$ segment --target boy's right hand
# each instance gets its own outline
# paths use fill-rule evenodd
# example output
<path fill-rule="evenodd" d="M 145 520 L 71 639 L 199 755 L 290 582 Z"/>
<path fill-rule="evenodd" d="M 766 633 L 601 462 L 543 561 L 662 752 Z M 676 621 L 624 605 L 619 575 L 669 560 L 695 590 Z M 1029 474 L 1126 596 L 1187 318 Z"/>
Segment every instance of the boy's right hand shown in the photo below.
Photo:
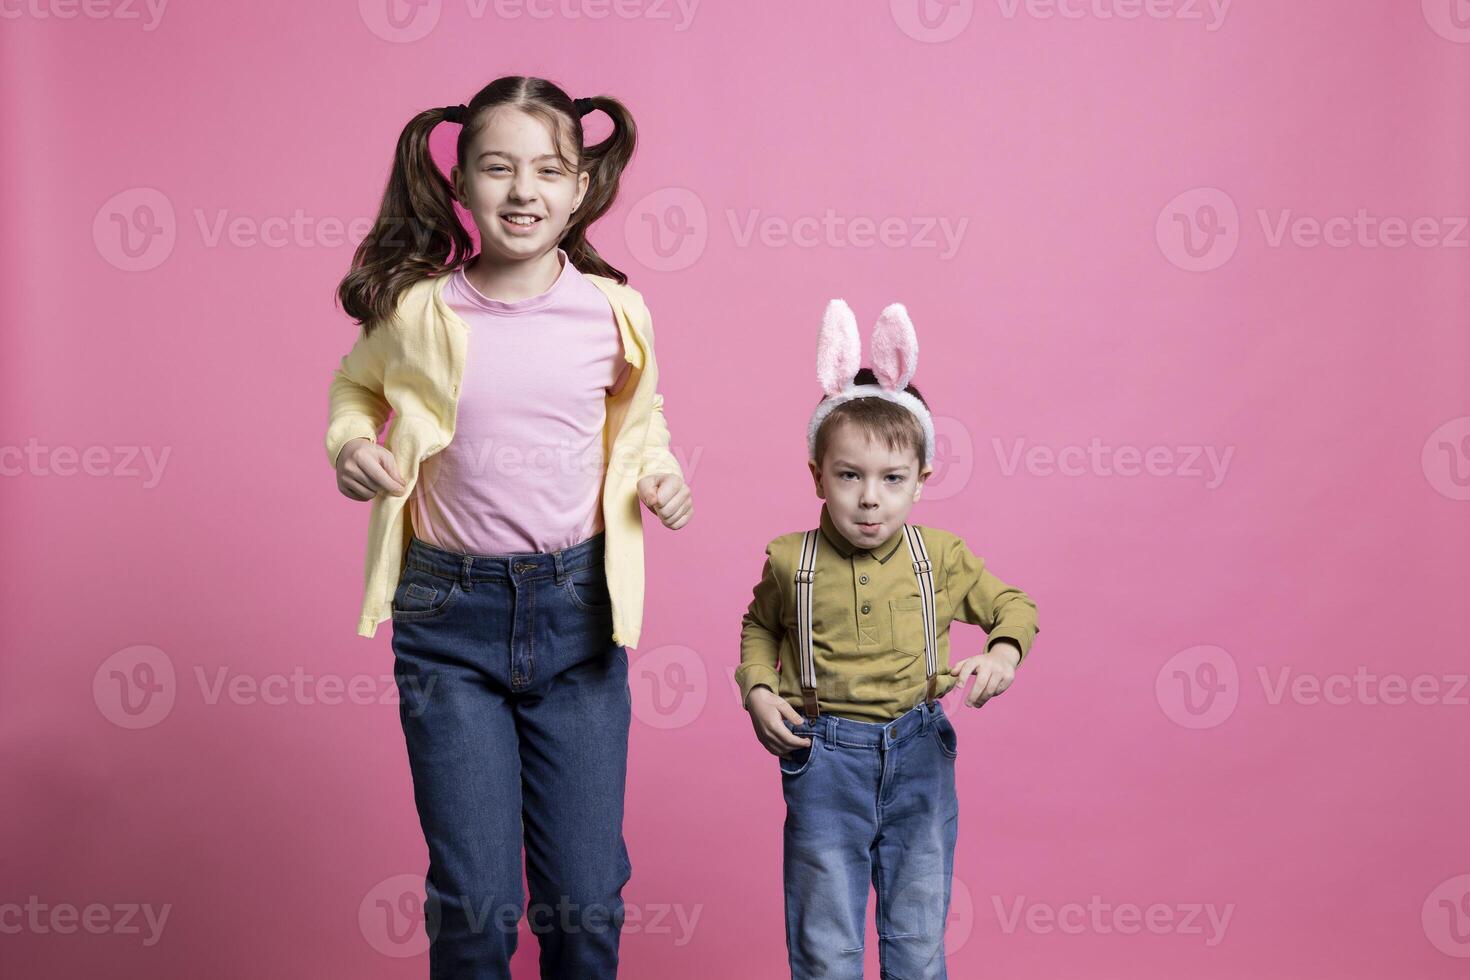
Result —
<path fill-rule="evenodd" d="M 809 746 L 812 740 L 794 735 L 783 723 L 788 720 L 797 725 L 804 723 L 803 716 L 783 698 L 763 684 L 751 689 L 746 706 L 757 737 L 763 746 L 774 755 L 785 757 L 797 749 Z"/>
<path fill-rule="evenodd" d="M 392 452 L 372 439 L 362 437 L 348 442 L 339 452 L 336 462 L 338 488 L 341 493 L 354 500 L 371 500 L 384 490 L 397 496 L 405 493 L 406 486 L 397 468 Z"/>

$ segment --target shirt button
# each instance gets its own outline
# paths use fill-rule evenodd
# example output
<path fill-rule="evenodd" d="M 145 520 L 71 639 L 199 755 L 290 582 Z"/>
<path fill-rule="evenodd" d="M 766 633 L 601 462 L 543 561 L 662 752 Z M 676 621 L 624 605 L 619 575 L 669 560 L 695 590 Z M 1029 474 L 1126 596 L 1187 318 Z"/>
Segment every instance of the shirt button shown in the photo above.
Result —
<path fill-rule="evenodd" d="M 860 576 L 860 584 L 868 584 L 868 576 L 865 574 Z"/>
<path fill-rule="evenodd" d="M 869 603 L 864 603 L 861 607 L 861 611 L 863 614 L 867 614 L 871 612 L 871 607 Z"/>

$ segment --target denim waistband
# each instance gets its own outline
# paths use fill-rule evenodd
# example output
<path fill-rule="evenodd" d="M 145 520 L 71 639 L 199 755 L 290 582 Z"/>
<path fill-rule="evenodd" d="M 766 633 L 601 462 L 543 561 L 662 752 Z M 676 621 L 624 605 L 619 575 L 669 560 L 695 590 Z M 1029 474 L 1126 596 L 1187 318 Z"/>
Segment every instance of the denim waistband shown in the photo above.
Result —
<path fill-rule="evenodd" d="M 931 705 L 922 702 L 899 717 L 884 723 L 866 722 L 824 714 L 813 720 L 805 720 L 790 730 L 799 737 L 817 735 L 828 748 L 835 745 L 857 748 L 876 748 L 892 746 L 926 731 L 943 712 L 942 704 L 937 700 Z"/>
<path fill-rule="evenodd" d="M 529 581 L 553 576 L 560 583 L 568 574 L 592 567 L 602 570 L 604 560 L 605 532 L 600 532 L 577 544 L 557 551 L 512 553 L 497 555 L 468 555 L 441 549 L 413 536 L 405 553 L 404 565 L 427 573 L 461 581 L 465 585 L 481 582 Z"/>

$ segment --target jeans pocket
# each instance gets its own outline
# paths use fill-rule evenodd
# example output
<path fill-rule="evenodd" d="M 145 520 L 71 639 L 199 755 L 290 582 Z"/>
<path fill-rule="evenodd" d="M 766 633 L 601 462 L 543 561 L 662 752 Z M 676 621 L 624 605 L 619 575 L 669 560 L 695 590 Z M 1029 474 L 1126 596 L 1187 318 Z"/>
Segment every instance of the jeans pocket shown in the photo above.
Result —
<path fill-rule="evenodd" d="M 567 574 L 563 584 L 564 591 L 576 606 L 587 611 L 603 612 L 611 609 L 611 600 L 604 569 L 600 566 L 590 566 Z"/>
<path fill-rule="evenodd" d="M 392 620 L 400 622 L 418 621 L 435 617 L 447 610 L 459 596 L 460 592 L 457 580 L 442 578 L 432 573 L 406 565 L 403 570 L 392 600 Z"/>
<path fill-rule="evenodd" d="M 819 742 L 819 736 L 809 731 L 794 731 L 795 736 L 808 738 L 810 744 L 806 747 L 794 749 L 790 754 L 784 757 L 778 757 L 781 774 L 786 777 L 800 776 L 809 770 L 818 754 Z"/>
<path fill-rule="evenodd" d="M 935 731 L 938 738 L 938 743 L 941 750 L 945 755 L 952 759 L 957 758 L 958 744 L 957 732 L 949 718 L 941 710 L 935 717 L 936 724 Z"/>

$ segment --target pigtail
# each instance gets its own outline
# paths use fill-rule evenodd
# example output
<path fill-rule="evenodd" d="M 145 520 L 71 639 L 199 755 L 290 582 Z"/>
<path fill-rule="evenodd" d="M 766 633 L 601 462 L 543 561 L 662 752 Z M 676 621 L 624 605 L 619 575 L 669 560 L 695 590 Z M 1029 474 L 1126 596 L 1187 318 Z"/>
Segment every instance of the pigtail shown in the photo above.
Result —
<path fill-rule="evenodd" d="M 445 108 L 422 111 L 405 126 L 398 140 L 392 169 L 374 225 L 355 252 L 351 269 L 338 286 L 337 297 L 344 311 L 363 326 L 364 334 L 394 313 L 399 295 L 415 281 L 444 273 L 447 269 L 468 261 L 473 249 L 472 240 L 456 213 L 452 186 L 431 158 L 428 137 L 435 126 L 446 118 Z"/>
<path fill-rule="evenodd" d="M 602 111 L 612 120 L 612 133 L 600 143 L 583 148 L 582 166 L 589 174 L 588 189 L 561 239 L 560 245 L 567 253 L 569 259 L 580 272 L 611 278 L 621 284 L 627 284 L 627 276 L 602 258 L 586 238 L 589 227 L 610 208 L 616 197 L 621 175 L 632 157 L 637 141 L 637 129 L 630 111 L 619 100 L 606 96 L 595 96 L 587 100 L 593 109 Z"/>

